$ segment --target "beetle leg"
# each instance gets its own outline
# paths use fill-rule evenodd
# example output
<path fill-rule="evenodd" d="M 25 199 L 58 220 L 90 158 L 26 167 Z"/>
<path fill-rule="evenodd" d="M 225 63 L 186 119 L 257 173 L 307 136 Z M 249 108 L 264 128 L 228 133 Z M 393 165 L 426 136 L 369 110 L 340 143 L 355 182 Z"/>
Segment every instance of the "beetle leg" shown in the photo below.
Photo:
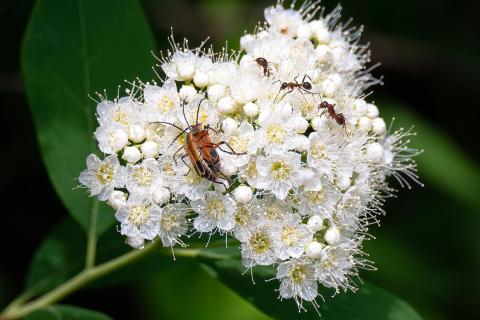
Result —
<path fill-rule="evenodd" d="M 182 155 L 184 156 L 180 156 L 182 157 L 180 158 L 183 163 L 188 167 L 188 172 L 185 174 L 183 175 L 186 176 L 190 173 L 191 169 L 191 168 L 185 161 L 185 157 L 186 159 L 187 155 Z"/>
<path fill-rule="evenodd" d="M 177 157 L 175 157 L 177 153 L 181 151 L 183 148 L 184 150 L 184 146 L 180 146 L 182 147 L 175 151 L 175 152 L 172 156 L 172 157 L 174 161 L 175 165 L 177 165 L 176 158 Z"/>
<path fill-rule="evenodd" d="M 247 154 L 247 152 L 239 153 L 235 152 L 231 146 L 225 141 L 222 141 L 214 145 L 222 151 L 229 154 L 238 155 L 243 155 Z M 226 145 L 231 151 L 232 152 L 223 149 L 223 148 L 220 147 L 220 145 Z"/>

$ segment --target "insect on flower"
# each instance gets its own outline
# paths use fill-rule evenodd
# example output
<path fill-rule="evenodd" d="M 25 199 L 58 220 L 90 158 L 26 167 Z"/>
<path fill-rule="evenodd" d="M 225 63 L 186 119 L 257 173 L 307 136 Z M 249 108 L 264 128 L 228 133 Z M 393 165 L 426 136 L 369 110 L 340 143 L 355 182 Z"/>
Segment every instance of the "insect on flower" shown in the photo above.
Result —
<path fill-rule="evenodd" d="M 328 112 L 329 116 L 337 122 L 337 124 L 342 125 L 346 131 L 345 118 L 343 114 L 344 113 L 337 113 L 334 108 L 334 105 L 327 102 L 328 101 L 324 101 L 319 105 L 319 109 L 326 109 L 322 112 L 321 116 L 322 115 L 326 112 Z"/>
<path fill-rule="evenodd" d="M 300 83 L 296 80 L 298 76 L 294 78 L 294 82 L 285 82 L 281 83 L 281 85 L 276 97 L 275 97 L 274 101 L 277 101 L 278 96 L 279 95 L 281 91 L 288 89 L 288 90 L 278 101 L 280 101 L 288 94 L 292 92 L 296 89 L 298 89 L 301 93 L 305 92 L 313 95 L 314 93 L 310 91 L 312 88 L 312 84 L 304 79 L 308 78 L 310 81 L 311 79 L 308 75 L 304 75 L 304 76 L 301 83 Z M 273 83 L 280 82 L 280 80 L 279 80 L 278 80 Z"/>
<path fill-rule="evenodd" d="M 195 124 L 190 125 L 185 114 L 185 101 L 182 102 L 182 110 L 184 118 L 187 124 L 187 128 L 183 129 L 169 122 L 157 122 L 159 123 L 168 124 L 182 131 L 175 137 L 170 146 L 182 135 L 186 133 L 186 143 L 173 154 L 174 161 L 176 162 L 176 155 L 184 149 L 185 153 L 180 158 L 189 169 L 185 175 L 190 174 L 191 168 L 185 160 L 188 157 L 195 171 L 199 176 L 208 180 L 214 183 L 221 184 L 227 189 L 226 185 L 222 182 L 217 180 L 221 174 L 220 169 L 220 160 L 217 148 L 226 153 L 234 155 L 242 155 L 246 153 L 236 153 L 226 141 L 221 141 L 217 143 L 213 143 L 209 134 L 209 130 L 219 133 L 208 125 L 204 125 L 198 121 L 199 113 L 201 104 L 207 98 L 203 98 L 199 103 L 196 114 L 196 120 Z M 223 145 L 227 146 L 230 150 L 226 150 L 221 147 Z"/>
<path fill-rule="evenodd" d="M 263 70 L 264 76 L 268 77 L 271 76 L 271 71 L 272 71 L 269 65 L 269 63 L 266 59 L 262 57 L 259 57 L 255 59 L 256 63 L 263 68 Z"/>

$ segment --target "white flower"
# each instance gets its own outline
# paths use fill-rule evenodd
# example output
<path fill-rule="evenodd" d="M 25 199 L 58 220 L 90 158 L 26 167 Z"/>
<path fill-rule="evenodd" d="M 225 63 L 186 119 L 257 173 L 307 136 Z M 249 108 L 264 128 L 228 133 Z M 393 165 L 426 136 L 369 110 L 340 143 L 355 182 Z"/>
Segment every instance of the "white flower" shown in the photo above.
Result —
<path fill-rule="evenodd" d="M 160 173 L 159 168 L 158 162 L 153 159 L 147 159 L 140 163 L 135 165 L 127 164 L 127 170 L 126 187 L 129 192 L 135 194 L 139 193 L 143 194 L 147 194 L 151 193 L 154 189 L 163 184 L 162 178 Z"/>
<path fill-rule="evenodd" d="M 176 118 L 178 112 L 180 108 L 180 99 L 174 80 L 166 80 L 162 87 L 146 85 L 143 92 L 144 96 L 145 104 L 151 109 L 150 114 L 151 121 L 160 121 L 173 122 Z"/>
<path fill-rule="evenodd" d="M 99 149 L 106 154 L 115 154 L 121 150 L 127 145 L 128 141 L 128 133 L 124 130 L 124 126 L 117 123 L 111 123 L 98 127 L 94 134 L 96 139 L 99 143 Z"/>
<path fill-rule="evenodd" d="M 135 124 L 139 113 L 135 108 L 139 108 L 137 104 L 129 97 L 124 97 L 115 102 L 106 100 L 98 104 L 96 110 L 98 118 L 99 125 L 110 125 L 114 123 L 120 125 L 122 129 L 127 130 L 129 126 Z"/>
<path fill-rule="evenodd" d="M 265 18 L 273 30 L 284 35 L 296 36 L 297 32 L 297 28 L 303 23 L 302 15 L 298 11 L 291 9 L 286 9 L 280 5 L 272 6 L 265 9 Z"/>
<path fill-rule="evenodd" d="M 96 196 L 99 200 L 104 201 L 108 199 L 113 192 L 115 188 L 122 188 L 125 184 L 125 176 L 124 167 L 121 166 L 116 155 L 110 155 L 102 161 L 95 154 L 90 154 L 87 158 L 87 169 L 82 172 L 79 177 L 79 182 L 88 188 L 91 196 Z"/>
<path fill-rule="evenodd" d="M 217 230 L 221 233 L 227 232 L 233 229 L 235 225 L 235 217 L 234 213 L 236 208 L 236 204 L 232 197 L 216 192 L 209 191 L 205 193 L 204 199 L 195 200 L 191 202 L 192 209 L 198 214 L 193 223 L 195 229 L 200 232 L 208 232 L 212 233 Z"/>
<path fill-rule="evenodd" d="M 246 242 L 250 234 L 255 227 L 258 217 L 255 211 L 251 210 L 255 205 L 256 200 L 254 200 L 248 204 L 238 204 L 234 214 L 235 220 L 235 226 L 232 232 L 235 238 L 242 242 Z"/>
<path fill-rule="evenodd" d="M 269 229 L 267 226 L 257 225 L 250 233 L 247 237 L 246 241 L 242 242 L 241 248 L 242 258 L 242 262 L 244 266 L 251 268 L 256 265 L 270 265 L 276 262 L 277 250 L 277 245 L 273 238 Z"/>
<path fill-rule="evenodd" d="M 298 305 L 302 305 L 298 300 L 312 301 L 318 296 L 318 286 L 315 277 L 315 269 L 313 265 L 303 260 L 291 260 L 282 263 L 278 266 L 276 278 L 280 280 L 281 282 L 279 290 L 281 298 L 289 299 L 290 298 L 294 298 Z"/>
<path fill-rule="evenodd" d="M 279 245 L 278 254 L 279 259 L 284 260 L 290 257 L 295 258 L 301 257 L 304 252 L 305 247 L 312 239 L 312 231 L 306 224 L 302 223 L 300 216 L 296 214 L 291 214 L 286 216 L 280 223 L 274 227 L 272 234 Z"/>
<path fill-rule="evenodd" d="M 277 197 L 282 200 L 285 199 L 289 191 L 293 189 L 297 189 L 306 178 L 306 171 L 301 165 L 301 158 L 300 154 L 292 152 L 286 152 L 282 153 L 273 153 L 266 157 L 262 156 L 258 157 L 256 161 L 256 165 L 259 175 L 257 187 L 272 192 Z"/>
<path fill-rule="evenodd" d="M 120 233 L 129 237 L 140 237 L 149 240 L 154 239 L 158 234 L 160 217 L 162 210 L 161 208 L 148 202 L 145 196 L 141 195 L 131 195 L 124 206 L 121 206 L 117 211 L 115 215 L 116 219 L 121 223 L 120 228 Z"/>
<path fill-rule="evenodd" d="M 187 221 L 188 208 L 185 204 L 179 203 L 174 204 L 170 204 L 164 207 L 161 213 L 160 221 L 159 236 L 162 242 L 165 247 L 172 247 L 178 243 L 184 245 L 180 238 L 182 236 L 186 234 L 188 230 L 188 219 Z"/>

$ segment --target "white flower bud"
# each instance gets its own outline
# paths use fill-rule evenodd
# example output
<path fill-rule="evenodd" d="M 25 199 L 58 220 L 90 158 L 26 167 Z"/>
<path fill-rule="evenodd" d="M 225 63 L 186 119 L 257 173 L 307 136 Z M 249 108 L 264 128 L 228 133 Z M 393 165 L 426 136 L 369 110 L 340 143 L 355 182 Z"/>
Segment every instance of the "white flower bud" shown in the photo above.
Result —
<path fill-rule="evenodd" d="M 341 78 L 338 74 L 332 74 L 325 79 L 322 84 L 322 87 L 324 95 L 329 96 L 333 95 L 334 94 L 341 83 L 342 79 Z"/>
<path fill-rule="evenodd" d="M 220 170 L 225 176 L 229 177 L 236 173 L 237 169 L 234 165 L 225 161 L 222 161 L 220 166 Z"/>
<path fill-rule="evenodd" d="M 207 86 L 209 83 L 209 74 L 201 71 L 197 71 L 194 76 L 193 79 L 194 84 L 199 88 L 203 88 Z"/>
<path fill-rule="evenodd" d="M 224 119 L 222 123 L 221 128 L 224 133 L 228 135 L 233 133 L 238 127 L 238 122 L 232 118 L 228 117 Z"/>
<path fill-rule="evenodd" d="M 150 140 L 143 143 L 140 148 L 145 158 L 151 158 L 155 157 L 158 153 L 159 152 L 158 148 L 158 144 L 155 142 Z"/>
<path fill-rule="evenodd" d="M 315 50 L 317 55 L 317 59 L 320 61 L 324 60 L 327 56 L 328 53 L 330 49 L 329 46 L 325 45 L 321 44 L 323 45 L 316 46 L 318 47 Z"/>
<path fill-rule="evenodd" d="M 191 80 L 195 72 L 195 65 L 192 63 L 187 61 L 182 63 L 177 64 L 177 72 L 179 76 L 180 80 L 184 81 L 189 80 Z"/>
<path fill-rule="evenodd" d="M 227 114 L 232 112 L 235 111 L 237 105 L 236 104 L 235 100 L 228 96 L 221 98 L 217 103 L 218 110 L 222 113 Z"/>
<path fill-rule="evenodd" d="M 132 125 L 134 126 L 130 126 L 129 131 L 129 138 L 132 142 L 136 142 L 137 143 L 142 142 L 145 138 L 145 131 L 141 126 L 137 125 Z"/>
<path fill-rule="evenodd" d="M 372 104 L 367 104 L 367 107 L 366 114 L 369 118 L 374 119 L 378 117 L 379 115 L 379 111 L 376 105 Z"/>
<path fill-rule="evenodd" d="M 366 150 L 366 156 L 369 161 L 378 162 L 382 160 L 384 155 L 384 151 L 382 145 L 378 143 L 374 142 L 367 145 Z"/>
<path fill-rule="evenodd" d="M 246 49 L 249 44 L 254 40 L 254 38 L 251 34 L 246 34 L 240 38 L 240 45 L 242 49 Z"/>
<path fill-rule="evenodd" d="M 360 114 L 364 114 L 367 110 L 367 103 L 362 99 L 356 99 L 352 104 L 352 110 Z"/>
<path fill-rule="evenodd" d="M 330 40 L 330 35 L 328 29 L 324 27 L 323 27 L 316 29 L 314 35 L 318 42 L 321 43 L 328 43 Z"/>
<path fill-rule="evenodd" d="M 207 92 L 210 101 L 217 101 L 221 98 L 225 96 L 225 88 L 223 85 L 219 84 L 215 84 L 208 87 Z"/>
<path fill-rule="evenodd" d="M 319 131 L 327 125 L 327 117 L 323 116 L 324 117 L 316 116 L 311 121 L 311 125 L 314 131 Z"/>
<path fill-rule="evenodd" d="M 246 116 L 253 117 L 254 117 L 258 114 L 259 110 L 259 109 L 258 105 L 252 102 L 249 102 L 243 106 L 243 110 Z"/>
<path fill-rule="evenodd" d="M 323 249 L 325 246 L 325 245 L 316 241 L 313 241 L 309 243 L 306 248 L 306 255 L 310 258 L 315 259 L 319 259 L 323 254 Z"/>
<path fill-rule="evenodd" d="M 121 191 L 115 190 L 114 190 L 110 196 L 108 200 L 108 204 L 113 208 L 117 210 L 120 207 L 126 204 L 127 194 Z"/>
<path fill-rule="evenodd" d="M 133 248 L 138 249 L 142 249 L 144 245 L 145 240 L 141 237 L 128 237 L 127 240 L 127 244 L 131 246 Z"/>
<path fill-rule="evenodd" d="M 309 146 L 310 141 L 307 137 L 303 135 L 299 135 L 295 140 L 295 150 L 299 151 L 300 152 L 306 152 Z"/>
<path fill-rule="evenodd" d="M 253 191 L 250 187 L 243 185 L 241 185 L 235 189 L 233 193 L 235 200 L 240 203 L 247 203 L 251 201 L 253 197 Z"/>
<path fill-rule="evenodd" d="M 332 226 L 325 232 L 324 237 L 325 241 L 329 244 L 331 245 L 335 245 L 339 243 L 341 239 L 340 231 L 334 226 Z"/>
<path fill-rule="evenodd" d="M 296 117 L 294 120 L 294 127 L 296 132 L 300 134 L 301 134 L 305 133 L 309 126 L 309 124 L 307 120 L 305 118 L 301 117 Z"/>
<path fill-rule="evenodd" d="M 181 99 L 185 99 L 188 102 L 192 100 L 196 95 L 197 93 L 196 89 L 192 86 L 187 85 L 183 85 L 180 90 L 179 93 L 179 95 Z"/>
<path fill-rule="evenodd" d="M 358 129 L 364 132 L 365 132 L 369 131 L 372 127 L 372 122 L 370 118 L 366 117 L 360 117 L 359 119 L 358 117 L 357 125 Z"/>
<path fill-rule="evenodd" d="M 137 147 L 135 146 L 130 146 L 125 148 L 123 153 L 122 158 L 123 159 L 130 163 L 135 163 L 140 160 L 141 156 L 141 154 Z"/>
<path fill-rule="evenodd" d="M 304 23 L 297 27 L 297 37 L 300 39 L 309 39 L 312 37 L 313 33 L 313 31 L 311 27 L 308 23 Z"/>
<path fill-rule="evenodd" d="M 161 205 L 169 201 L 171 195 L 169 189 L 166 188 L 162 186 L 162 187 L 156 187 L 152 194 L 152 198 L 155 203 L 159 205 Z"/>
<path fill-rule="evenodd" d="M 372 128 L 374 133 L 378 135 L 383 135 L 386 131 L 386 126 L 385 122 L 382 117 L 381 119 L 379 116 L 379 118 L 375 118 L 372 122 Z"/>
<path fill-rule="evenodd" d="M 340 175 L 342 176 L 338 176 L 335 181 L 336 186 L 341 190 L 344 191 L 349 188 L 351 184 L 351 178 L 345 175 Z"/>
<path fill-rule="evenodd" d="M 128 135 L 124 130 L 120 129 L 117 129 L 112 135 L 113 144 L 115 148 L 115 151 L 119 151 L 125 147 L 128 143 Z"/>
<path fill-rule="evenodd" d="M 316 215 L 312 215 L 308 220 L 307 224 L 313 232 L 317 232 L 323 229 L 323 220 L 320 216 Z"/>

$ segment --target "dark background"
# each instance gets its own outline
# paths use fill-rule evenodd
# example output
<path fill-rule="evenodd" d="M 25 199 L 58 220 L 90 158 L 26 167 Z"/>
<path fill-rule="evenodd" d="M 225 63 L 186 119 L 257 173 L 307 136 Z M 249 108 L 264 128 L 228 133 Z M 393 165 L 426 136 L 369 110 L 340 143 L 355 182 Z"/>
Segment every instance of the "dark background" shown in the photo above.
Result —
<path fill-rule="evenodd" d="M 382 102 L 401 102 L 445 134 L 477 164 L 480 154 L 478 141 L 480 54 L 480 20 L 475 2 L 448 0 L 387 1 L 378 0 L 342 1 L 345 20 L 352 15 L 355 23 L 366 25 L 363 42 L 371 42 L 372 60 L 383 64 L 374 73 L 385 77 L 385 85 L 374 88 L 373 98 L 382 110 Z M 380 271 L 364 273 L 366 279 L 397 294 L 417 308 L 428 319 L 479 319 L 480 286 L 478 240 L 480 232 L 480 212 L 428 185 L 400 192 L 398 199 L 391 199 L 386 206 L 388 215 L 382 219 L 382 227 L 371 231 L 378 238 L 365 246 Z M 19 66 L 19 52 L 22 38 L 34 1 L 0 1 L 0 96 L 2 145 L 0 149 L 1 187 L 0 240 L 2 251 L 0 262 L 0 307 L 22 290 L 24 277 L 31 257 L 47 232 L 67 214 L 50 184 L 38 150 L 32 121 L 22 88 Z M 222 319 L 227 311 L 230 319 L 266 319 L 262 315 L 193 265 L 179 262 L 167 271 L 149 276 L 135 283 L 78 292 L 65 302 L 103 311 L 116 319 L 182 319 L 192 314 L 198 319 Z M 255 23 L 263 19 L 263 8 L 273 3 L 269 1 L 163 1 L 143 0 L 142 4 L 155 35 L 159 49 L 167 49 L 166 39 L 173 25 L 177 39 L 188 37 L 194 45 L 208 36 L 218 49 L 227 38 L 231 47 L 238 47 L 238 38 L 245 30 L 252 31 Z M 328 12 L 335 7 L 336 1 L 322 1 Z M 183 306 L 187 299 L 190 306 L 187 311 Z"/>

